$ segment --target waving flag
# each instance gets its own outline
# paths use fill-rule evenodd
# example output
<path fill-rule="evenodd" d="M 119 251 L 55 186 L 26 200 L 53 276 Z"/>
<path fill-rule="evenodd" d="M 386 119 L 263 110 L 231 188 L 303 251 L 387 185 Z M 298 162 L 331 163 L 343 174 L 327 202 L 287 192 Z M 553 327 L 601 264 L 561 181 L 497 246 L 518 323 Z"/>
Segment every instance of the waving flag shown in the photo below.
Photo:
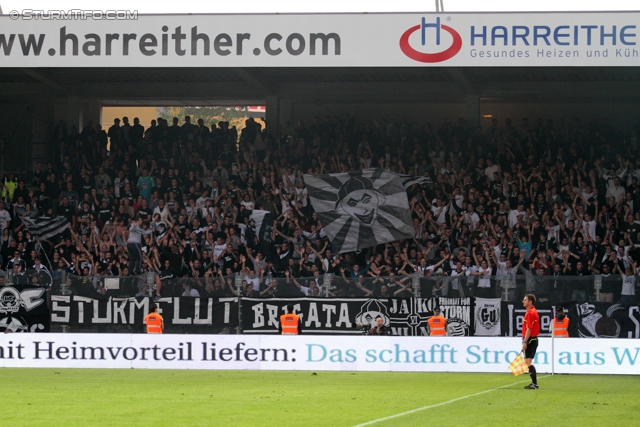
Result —
<path fill-rule="evenodd" d="M 374 246 L 384 243 L 413 237 L 414 233 L 407 196 L 402 184 L 402 180 L 399 175 L 380 169 L 323 175 L 305 175 L 304 178 L 312 204 L 335 251 L 341 253 Z"/>
<path fill-rule="evenodd" d="M 514 360 L 509 366 L 508 368 L 513 374 L 515 376 L 529 372 L 528 371 L 528 367 L 523 357 L 522 351 Z"/>
<path fill-rule="evenodd" d="M 62 216 L 58 216 L 53 218 L 47 217 L 33 219 L 26 217 L 21 217 L 21 219 L 28 230 L 36 240 L 46 240 L 63 232 L 70 224 L 66 217 Z"/>
<path fill-rule="evenodd" d="M 407 191 L 412 185 L 417 184 L 421 185 L 424 183 L 432 183 L 432 177 L 418 176 L 414 176 L 403 174 L 397 174 L 401 180 L 403 188 Z M 363 170 L 366 172 L 371 172 L 375 170 L 374 168 L 368 168 Z M 392 171 L 388 173 L 393 173 Z"/>

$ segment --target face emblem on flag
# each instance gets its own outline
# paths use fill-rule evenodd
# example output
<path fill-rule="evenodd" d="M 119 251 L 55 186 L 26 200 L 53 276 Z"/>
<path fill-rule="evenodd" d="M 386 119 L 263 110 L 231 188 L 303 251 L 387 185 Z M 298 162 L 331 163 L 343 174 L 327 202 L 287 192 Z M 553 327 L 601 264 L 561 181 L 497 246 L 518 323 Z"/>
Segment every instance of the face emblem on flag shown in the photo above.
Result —
<path fill-rule="evenodd" d="M 371 169 L 371 170 L 322 175 L 305 175 L 304 178 L 312 205 L 325 232 L 331 242 L 333 251 L 337 253 L 343 253 L 374 246 L 385 243 L 413 237 L 414 233 L 407 196 L 399 175 L 382 169 Z"/>
<path fill-rule="evenodd" d="M 379 205 L 384 204 L 386 199 L 383 193 L 374 189 L 373 184 L 370 179 L 361 177 L 353 177 L 343 184 L 338 191 L 338 200 L 335 208 L 337 212 L 346 214 L 367 227 L 371 227 L 377 219 L 378 209 Z"/>

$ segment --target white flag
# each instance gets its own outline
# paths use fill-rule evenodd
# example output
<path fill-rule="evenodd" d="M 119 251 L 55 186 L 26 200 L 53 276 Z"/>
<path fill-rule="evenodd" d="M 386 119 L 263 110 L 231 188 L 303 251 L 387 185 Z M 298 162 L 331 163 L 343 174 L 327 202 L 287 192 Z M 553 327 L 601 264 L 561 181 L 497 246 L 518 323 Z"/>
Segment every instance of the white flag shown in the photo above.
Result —
<path fill-rule="evenodd" d="M 475 336 L 499 336 L 501 332 L 501 300 L 498 298 L 494 299 L 476 298 L 475 301 L 476 304 L 475 309 Z"/>

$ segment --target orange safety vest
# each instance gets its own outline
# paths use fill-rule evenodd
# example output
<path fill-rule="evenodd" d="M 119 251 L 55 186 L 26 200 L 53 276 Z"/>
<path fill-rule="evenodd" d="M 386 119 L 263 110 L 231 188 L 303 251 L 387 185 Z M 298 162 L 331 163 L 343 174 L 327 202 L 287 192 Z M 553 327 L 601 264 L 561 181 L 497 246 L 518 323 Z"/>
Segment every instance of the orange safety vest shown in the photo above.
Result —
<path fill-rule="evenodd" d="M 430 330 L 430 336 L 442 336 L 446 335 L 446 320 L 443 316 L 439 315 L 440 316 L 433 316 L 427 320 L 428 322 Z"/>
<path fill-rule="evenodd" d="M 161 315 L 155 312 L 148 314 L 144 319 L 147 329 L 147 333 L 162 333 L 162 329 L 163 319 Z"/>
<path fill-rule="evenodd" d="M 562 321 L 558 321 L 558 320 L 554 318 L 553 323 L 553 334 L 554 338 L 568 338 L 569 336 L 568 330 L 569 322 L 569 318 L 565 316 L 565 317 Z"/>
<path fill-rule="evenodd" d="M 282 334 L 292 334 L 296 335 L 299 333 L 298 329 L 299 319 L 299 315 L 292 313 L 288 313 L 280 316 L 280 321 L 282 328 Z"/>

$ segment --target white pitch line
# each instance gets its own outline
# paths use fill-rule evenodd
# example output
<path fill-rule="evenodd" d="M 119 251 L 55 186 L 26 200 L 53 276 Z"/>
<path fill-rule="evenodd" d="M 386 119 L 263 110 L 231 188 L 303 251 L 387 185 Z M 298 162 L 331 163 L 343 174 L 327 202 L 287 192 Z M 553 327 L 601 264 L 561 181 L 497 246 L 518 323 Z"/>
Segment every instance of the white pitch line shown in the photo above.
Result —
<path fill-rule="evenodd" d="M 446 405 L 452 403 L 484 394 L 501 389 L 509 387 L 515 385 L 530 382 L 529 380 L 509 384 L 502 386 L 486 390 L 472 394 L 460 397 L 443 402 L 418 408 L 393 415 L 377 419 L 353 426 L 354 427 L 362 427 L 371 425 L 388 420 L 397 418 L 425 410 Z M 551 375 L 544 375 L 539 378 L 549 377 Z"/>

